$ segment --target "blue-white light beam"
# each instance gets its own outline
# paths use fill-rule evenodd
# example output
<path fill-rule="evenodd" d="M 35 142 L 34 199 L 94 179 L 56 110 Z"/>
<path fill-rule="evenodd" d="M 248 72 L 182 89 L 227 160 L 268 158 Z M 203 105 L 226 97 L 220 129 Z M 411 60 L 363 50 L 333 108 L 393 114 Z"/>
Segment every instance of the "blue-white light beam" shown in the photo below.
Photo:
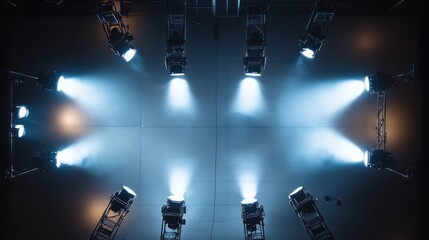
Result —
<path fill-rule="evenodd" d="M 97 154 L 100 148 L 99 143 L 100 143 L 97 139 L 93 137 L 89 137 L 78 142 L 62 150 L 57 152 L 57 165 L 60 166 L 61 164 L 72 165 L 82 165 L 84 160 L 88 158 Z"/>
<path fill-rule="evenodd" d="M 330 158 L 336 162 L 345 163 L 358 163 L 364 161 L 364 154 L 362 150 L 349 140 L 335 131 L 330 129 L 323 128 L 321 129 L 316 129 L 309 134 L 306 143 L 308 144 L 308 148 L 305 154 L 313 154 L 316 159 Z"/>
<path fill-rule="evenodd" d="M 173 164 L 170 169 L 169 172 L 169 178 L 170 192 L 173 196 L 180 197 L 185 197 L 185 194 L 187 194 L 189 183 L 191 179 L 191 169 L 185 165 L 175 165 Z"/>
<path fill-rule="evenodd" d="M 264 111 L 264 98 L 259 83 L 256 79 L 252 78 L 246 78 L 241 81 L 238 90 L 233 106 L 233 111 L 237 113 L 253 117 Z"/>
<path fill-rule="evenodd" d="M 194 106 L 193 97 L 188 83 L 185 79 L 181 78 L 173 78 L 170 82 L 168 86 L 167 100 L 169 108 L 175 111 L 181 112 L 184 113 L 192 113 L 194 109 L 193 110 Z"/>

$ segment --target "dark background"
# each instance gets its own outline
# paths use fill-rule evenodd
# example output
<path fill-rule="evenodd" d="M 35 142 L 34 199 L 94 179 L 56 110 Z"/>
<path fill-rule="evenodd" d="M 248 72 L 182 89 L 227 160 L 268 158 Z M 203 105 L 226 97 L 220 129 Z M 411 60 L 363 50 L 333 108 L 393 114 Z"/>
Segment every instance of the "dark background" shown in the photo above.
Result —
<path fill-rule="evenodd" d="M 13 163 L 18 170 L 31 166 L 31 157 L 42 149 L 57 151 L 73 146 L 71 154 L 80 155 L 83 161 L 73 166 L 65 165 L 49 173 L 41 174 L 34 172 L 1 182 L 3 230 L 1 239 L 88 239 L 108 202 L 110 196 L 124 184 L 137 192 L 137 197 L 119 230 L 116 239 L 159 239 L 161 225 L 161 207 L 171 193 L 171 182 L 186 182 L 187 223 L 182 230 L 182 239 L 243 239 L 243 233 L 239 202 L 243 199 L 239 186 L 247 182 L 257 187 L 257 197 L 266 210 L 265 226 L 267 239 L 308 239 L 308 235 L 288 201 L 288 194 L 301 185 L 318 198 L 317 205 L 336 239 L 425 239 L 427 172 L 427 155 L 423 150 L 427 102 L 424 92 L 428 70 L 427 45 L 428 40 L 427 1 L 406 1 L 393 8 L 398 1 L 336 1 L 337 9 L 324 46 L 313 61 L 300 61 L 297 45 L 300 33 L 304 30 L 311 11 L 312 1 L 271 1 L 267 17 L 267 66 L 259 81 L 264 105 L 263 110 L 249 115 L 238 114 L 233 107 L 240 82 L 243 78 L 242 63 L 245 47 L 245 1 L 224 1 L 188 1 L 187 38 L 188 69 L 186 78 L 190 88 L 193 108 L 181 111 L 172 110 L 168 105 L 169 77 L 164 67 L 166 22 L 165 1 L 128 1 L 129 13 L 124 19 L 134 37 L 138 55 L 128 64 L 112 53 L 93 9 L 94 1 L 66 1 L 56 2 L 42 1 L 2 1 L 2 69 L 32 75 L 42 71 L 55 70 L 67 77 L 79 79 L 88 86 L 87 91 L 78 99 L 56 92 L 40 91 L 31 86 L 14 88 L 14 103 L 27 105 L 30 109 L 29 118 L 22 120 L 28 130 L 24 138 L 14 140 Z M 329 91 L 330 87 L 344 80 L 362 79 L 365 75 L 378 71 L 396 74 L 408 72 L 414 62 L 417 76 L 411 85 L 402 84 L 389 91 L 387 99 L 387 150 L 395 154 L 400 170 L 414 164 L 417 169 L 413 178 L 406 179 L 387 171 L 365 168 L 363 163 L 346 163 L 335 153 L 343 147 L 328 136 L 343 136 L 363 151 L 375 147 L 376 95 L 365 92 L 339 111 L 332 108 Z M 2 83 L 2 131 L 3 141 L 7 142 L 7 78 L 3 70 Z M 7 164 L 9 151 L 2 141 L 2 165 Z M 343 199 L 343 206 L 336 206 L 335 198 Z M 334 201 L 325 203 L 324 196 L 330 196 Z M 201 24 L 196 23 L 197 16 L 201 16 Z M 253 178 L 241 178 L 248 173 Z"/>

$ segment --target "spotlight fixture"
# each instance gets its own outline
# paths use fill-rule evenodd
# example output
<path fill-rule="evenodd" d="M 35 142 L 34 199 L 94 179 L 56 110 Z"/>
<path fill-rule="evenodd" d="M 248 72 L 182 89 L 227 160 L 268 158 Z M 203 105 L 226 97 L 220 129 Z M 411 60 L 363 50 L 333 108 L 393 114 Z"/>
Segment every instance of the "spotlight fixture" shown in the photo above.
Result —
<path fill-rule="evenodd" d="M 27 117 L 29 114 L 29 109 L 25 106 L 16 106 L 15 108 L 14 115 L 20 119 L 23 118 Z"/>
<path fill-rule="evenodd" d="M 57 160 L 57 152 L 51 152 L 44 150 L 42 150 L 42 151 L 34 156 L 32 160 L 35 168 L 39 169 L 40 172 L 44 173 L 56 168 L 59 167 L 59 163 Z"/>
<path fill-rule="evenodd" d="M 250 76 L 260 76 L 265 68 L 266 62 L 265 51 L 266 47 L 265 38 L 265 25 L 266 13 L 267 7 L 266 0 L 249 0 L 247 7 L 246 39 L 246 51 L 245 56 L 243 61 L 244 71 L 245 75 Z"/>
<path fill-rule="evenodd" d="M 126 62 L 130 61 L 136 54 L 136 50 L 132 44 L 133 42 L 133 36 L 129 33 L 128 26 L 123 22 L 121 13 L 120 12 L 115 5 L 115 0 L 99 0 L 96 7 L 96 14 L 99 20 L 103 24 L 103 29 L 108 40 L 108 45 L 115 54 L 120 56 L 125 59 Z"/>
<path fill-rule="evenodd" d="M 56 71 L 53 71 L 49 72 L 40 72 L 37 78 L 37 86 L 39 89 L 43 89 L 48 91 L 52 91 L 56 90 L 59 91 L 58 88 L 58 82 L 64 79 L 64 77 L 56 73 Z"/>
<path fill-rule="evenodd" d="M 161 212 L 162 214 L 162 218 L 161 235 L 160 239 L 165 240 L 169 239 L 180 240 L 181 236 L 181 231 L 182 225 L 186 225 L 186 220 L 182 218 L 185 213 L 186 215 L 186 210 L 185 201 L 183 197 L 179 196 L 174 196 L 174 195 L 167 198 L 167 204 L 162 206 Z"/>
<path fill-rule="evenodd" d="M 376 168 L 380 170 L 384 170 L 385 169 L 395 173 L 406 178 L 411 178 L 413 174 L 415 168 L 414 167 L 410 167 L 405 170 L 405 173 L 402 173 L 397 170 L 396 169 L 396 160 L 395 155 L 382 149 L 372 149 L 371 152 L 366 151 L 364 155 L 364 163 L 366 167 L 371 168 Z"/>
<path fill-rule="evenodd" d="M 18 124 L 16 125 L 14 125 L 11 130 L 11 133 L 13 137 L 17 137 L 20 138 L 24 136 L 26 132 L 25 129 L 24 125 Z"/>
<path fill-rule="evenodd" d="M 364 158 L 364 163 L 366 167 L 382 169 L 394 167 L 396 164 L 396 160 L 393 154 L 386 151 L 382 149 L 373 149 L 369 154 L 367 150 L 365 153 Z"/>
<path fill-rule="evenodd" d="M 167 7 L 168 14 L 167 15 L 167 23 L 166 46 L 166 50 L 165 65 L 168 72 L 171 76 L 184 76 L 185 74 L 187 64 L 186 51 L 186 1 L 177 1 L 169 0 Z"/>
<path fill-rule="evenodd" d="M 245 240 L 265 240 L 264 222 L 264 218 L 265 214 L 263 206 L 259 204 L 258 199 L 244 199 L 241 203 L 242 210 L 241 214 L 242 220 L 243 218 L 244 232 Z"/>
<path fill-rule="evenodd" d="M 290 203 L 306 229 L 312 240 L 335 240 L 324 221 L 323 217 L 320 213 L 315 203 L 315 199 L 309 192 L 304 189 L 304 187 L 300 186 L 293 191 L 289 196 Z"/>
<path fill-rule="evenodd" d="M 316 53 L 320 51 L 322 46 L 325 44 L 325 40 L 329 26 L 333 18 L 335 10 L 332 0 L 315 0 L 311 16 L 306 27 L 305 31 L 301 36 L 299 45 L 300 49 L 300 53 L 306 57 L 311 59 L 315 57 Z"/>
<path fill-rule="evenodd" d="M 382 93 L 386 92 L 391 88 L 398 85 L 402 79 L 405 83 L 412 83 L 412 82 L 414 78 L 414 63 L 412 69 L 410 72 L 396 75 L 389 74 L 381 72 L 377 72 L 368 76 L 365 77 L 365 85 L 366 91 L 370 92 L 371 93 Z"/>
<path fill-rule="evenodd" d="M 113 240 L 119 228 L 125 217 L 128 213 L 131 206 L 136 196 L 135 192 L 129 188 L 124 185 L 119 192 L 116 192 L 111 196 L 110 201 L 89 239 L 92 240 Z"/>
<path fill-rule="evenodd" d="M 7 171 L 6 178 L 12 178 L 26 174 L 38 170 L 42 173 L 44 173 L 56 168 L 60 166 L 57 160 L 57 152 L 51 152 L 44 150 L 42 150 L 42 151 L 33 156 L 32 160 L 33 166 L 30 168 L 26 168 L 18 170 L 14 169 L 14 166 L 12 161 Z"/>

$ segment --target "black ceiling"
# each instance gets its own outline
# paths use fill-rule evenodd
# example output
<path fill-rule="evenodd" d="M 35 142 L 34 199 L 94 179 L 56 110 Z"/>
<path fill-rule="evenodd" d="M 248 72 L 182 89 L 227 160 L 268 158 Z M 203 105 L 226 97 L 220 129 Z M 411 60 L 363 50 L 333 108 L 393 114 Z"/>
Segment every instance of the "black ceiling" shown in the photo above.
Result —
<path fill-rule="evenodd" d="M 428 11 L 429 1 L 427 0 L 414 1 L 400 0 L 383 0 L 379 1 L 361 0 L 336 0 L 336 15 L 344 17 L 365 16 L 418 16 L 425 17 L 424 13 Z M 98 0 L 1 0 L 1 9 L 7 14 L 73 14 L 77 15 L 82 14 L 93 14 L 95 5 Z M 247 0 L 186 0 L 189 15 L 190 14 L 207 15 L 207 14 L 214 15 L 221 17 L 234 17 L 242 15 L 245 9 Z M 295 0 L 267 0 L 268 8 L 268 14 L 306 14 L 310 12 L 314 1 L 312 0 L 299 1 Z M 167 0 L 121 0 L 122 6 L 125 6 L 129 15 L 161 14 L 165 13 L 165 7 L 169 1 Z"/>

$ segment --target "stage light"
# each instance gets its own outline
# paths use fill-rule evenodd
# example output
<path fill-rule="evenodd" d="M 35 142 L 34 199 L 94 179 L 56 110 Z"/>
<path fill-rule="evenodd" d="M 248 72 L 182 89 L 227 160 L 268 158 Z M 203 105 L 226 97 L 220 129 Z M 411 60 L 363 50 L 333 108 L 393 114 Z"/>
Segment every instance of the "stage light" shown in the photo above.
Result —
<path fill-rule="evenodd" d="M 252 204 L 258 201 L 256 200 L 258 199 L 252 198 L 245 198 L 245 199 L 241 201 L 242 206 L 243 205 Z"/>
<path fill-rule="evenodd" d="M 185 213 L 186 215 L 186 210 L 185 201 L 182 196 L 174 196 L 174 195 L 167 198 L 167 204 L 162 206 L 161 213 L 162 213 L 161 240 L 165 240 L 170 239 L 180 240 L 181 236 L 181 231 L 182 225 L 186 225 L 186 220 L 182 218 Z"/>
<path fill-rule="evenodd" d="M 128 212 L 136 196 L 135 192 L 129 188 L 123 185 L 120 192 L 116 192 L 111 196 L 110 201 L 89 239 L 92 240 L 113 240 L 120 226 Z"/>
<path fill-rule="evenodd" d="M 128 26 L 123 22 L 122 17 L 120 11 L 116 8 L 114 0 L 99 0 L 96 7 L 96 14 L 100 22 L 102 23 L 103 29 L 108 40 L 108 44 L 111 49 L 115 54 L 120 56 L 125 59 L 126 62 L 130 61 L 136 54 L 136 50 L 132 44 L 133 40 L 133 36 L 129 33 Z"/>
<path fill-rule="evenodd" d="M 7 176 L 8 178 L 12 178 L 16 177 L 33 172 L 38 170 L 42 173 L 44 173 L 52 170 L 58 167 L 59 167 L 57 160 L 56 161 L 57 152 L 51 152 L 44 150 L 43 150 L 32 157 L 32 162 L 33 166 L 30 168 L 24 168 L 20 170 L 16 170 L 13 165 L 10 167 L 10 171 Z"/>
<path fill-rule="evenodd" d="M 246 52 L 243 61 L 244 72 L 246 76 L 260 76 L 265 68 L 266 62 L 265 52 L 266 48 L 265 39 L 265 23 L 267 6 L 265 0 L 249 0 L 247 7 L 247 13 L 246 36 Z"/>
<path fill-rule="evenodd" d="M 24 118 L 28 116 L 29 114 L 29 109 L 25 106 L 16 106 L 15 109 L 15 113 L 14 115 L 19 118 Z"/>
<path fill-rule="evenodd" d="M 412 176 L 414 168 L 413 166 L 405 170 L 406 173 L 402 173 L 396 170 L 395 171 L 396 160 L 393 154 L 386 151 L 386 140 L 387 136 L 386 119 L 387 114 L 386 105 L 387 93 L 390 88 L 399 85 L 399 81 L 402 79 L 407 83 L 412 83 L 414 76 L 414 63 L 411 72 L 394 75 L 381 72 L 377 72 L 374 74 L 365 77 L 366 90 L 372 93 L 377 93 L 377 123 L 376 127 L 377 147 L 370 152 L 366 154 L 366 160 L 364 161 L 366 166 L 371 168 L 386 169 L 404 177 L 409 178 Z"/>
<path fill-rule="evenodd" d="M 246 240 L 261 240 L 265 239 L 264 222 L 264 218 L 265 214 L 263 206 L 259 204 L 258 200 L 253 198 L 254 199 L 244 199 L 241 203 L 242 210 L 241 215 L 243 221 L 244 229 L 244 235 Z"/>
<path fill-rule="evenodd" d="M 364 162 L 366 167 L 372 168 L 376 168 L 380 170 L 384 170 L 385 169 L 406 178 L 411 178 L 413 174 L 415 168 L 416 167 L 412 166 L 404 170 L 405 173 L 401 172 L 396 169 L 396 160 L 395 156 L 391 153 L 383 149 L 372 149 L 371 152 L 366 151 L 365 154 L 365 158 L 366 160 Z"/>
<path fill-rule="evenodd" d="M 170 1 L 168 2 L 167 17 L 167 26 L 166 45 L 166 49 L 165 66 L 168 72 L 172 76 L 184 76 L 186 71 L 187 62 L 186 51 L 186 1 L 179 4 L 174 4 Z"/>
<path fill-rule="evenodd" d="M 396 160 L 393 154 L 386 151 L 382 149 L 373 149 L 369 154 L 367 158 L 366 166 L 372 168 L 377 168 L 381 170 L 382 169 L 395 167 L 396 163 Z"/>
<path fill-rule="evenodd" d="M 315 203 L 315 198 L 309 192 L 304 189 L 304 187 L 300 186 L 293 191 L 289 196 L 289 201 L 291 205 L 300 219 L 302 223 L 306 229 L 312 240 L 334 240 L 333 236 L 325 224 L 323 216 L 320 213 Z"/>
<path fill-rule="evenodd" d="M 181 164 L 179 165 L 172 164 L 169 166 L 169 170 L 170 169 L 168 174 L 169 178 L 169 186 L 170 192 L 172 195 L 173 200 L 180 201 L 180 200 L 184 200 L 182 196 L 186 196 L 187 192 L 188 185 L 191 179 L 191 168 L 185 164 L 183 160 L 180 160 Z"/>
<path fill-rule="evenodd" d="M 325 40 L 329 26 L 333 18 L 335 12 L 332 0 L 316 0 L 313 7 L 312 13 L 307 25 L 305 32 L 301 36 L 299 45 L 301 54 L 310 59 L 314 58 L 317 52 L 321 50 L 321 47 L 325 44 Z"/>
<path fill-rule="evenodd" d="M 301 50 L 301 54 L 310 59 L 312 59 L 316 56 L 315 55 L 314 51 L 308 48 L 304 48 Z"/>
<path fill-rule="evenodd" d="M 61 165 L 60 164 L 57 160 L 57 152 L 51 152 L 44 150 L 32 157 L 32 160 L 35 168 L 39 169 L 40 172 L 47 172 L 59 167 Z"/>
<path fill-rule="evenodd" d="M 381 94 L 388 91 L 391 88 L 398 85 L 402 79 L 405 83 L 411 83 L 414 79 L 414 63 L 410 72 L 398 74 L 399 75 L 394 75 L 382 72 L 377 72 L 368 76 L 365 77 L 365 82 L 366 90 L 371 93 L 377 93 Z"/>
<path fill-rule="evenodd" d="M 396 85 L 397 85 L 394 80 L 393 76 L 390 74 L 386 74 L 382 72 L 378 72 L 376 73 L 365 77 L 365 84 L 367 84 L 368 88 L 366 88 L 368 92 L 374 93 L 387 91 L 387 90 Z"/>
<path fill-rule="evenodd" d="M 50 91 L 55 91 L 53 90 L 60 91 L 58 83 L 64 80 L 64 77 L 56 73 L 56 71 L 52 71 L 52 72 L 39 73 L 37 80 L 37 87 L 40 89 L 42 89 Z"/>
<path fill-rule="evenodd" d="M 365 151 L 364 156 L 364 163 L 367 168 L 368 166 L 369 155 L 368 151 Z"/>
<path fill-rule="evenodd" d="M 18 124 L 19 125 L 14 125 L 12 129 L 12 136 L 14 137 L 18 137 L 20 138 L 24 136 L 26 132 L 25 129 L 24 125 Z"/>
<path fill-rule="evenodd" d="M 120 192 L 115 194 L 116 198 L 113 202 L 112 200 L 111 209 L 114 212 L 118 212 L 126 207 L 126 204 L 130 201 L 131 201 L 136 197 L 136 193 L 132 190 L 129 188 L 125 186 L 123 186 Z"/>
<path fill-rule="evenodd" d="M 169 82 L 168 86 L 167 99 L 168 104 L 171 109 L 186 113 L 192 113 L 193 111 L 193 107 L 194 103 L 192 94 L 188 83 L 185 79 L 179 78 L 174 78 Z"/>
<path fill-rule="evenodd" d="M 109 45 L 113 52 L 118 55 L 124 58 L 127 63 L 129 61 L 135 56 L 136 50 L 132 45 L 133 37 L 134 36 L 121 32 L 119 28 L 115 27 L 110 30 L 110 32 Z"/>

